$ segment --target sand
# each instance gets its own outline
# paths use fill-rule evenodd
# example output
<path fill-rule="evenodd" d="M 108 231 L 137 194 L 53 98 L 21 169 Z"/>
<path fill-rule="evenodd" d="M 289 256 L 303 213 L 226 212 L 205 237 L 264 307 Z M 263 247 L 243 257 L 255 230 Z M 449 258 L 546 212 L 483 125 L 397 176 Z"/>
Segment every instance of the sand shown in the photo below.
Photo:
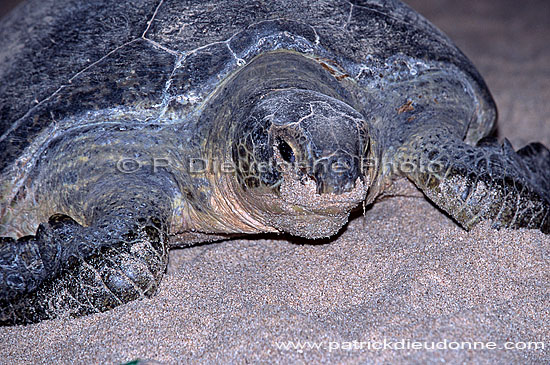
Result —
<path fill-rule="evenodd" d="M 209 244 L 172 252 L 169 272 L 154 298 L 128 304 L 111 311 L 78 319 L 46 321 L 36 325 L 0 329 L 0 363 L 119 363 L 140 358 L 165 363 L 209 362 L 214 363 L 439 363 L 503 363 L 541 364 L 550 362 L 550 294 L 549 279 L 550 237 L 533 230 L 497 231 L 481 226 L 467 233 L 423 198 L 414 195 L 409 197 L 392 198 L 376 204 L 363 215 L 357 213 L 346 228 L 333 240 L 310 242 L 271 236 Z M 550 67 L 550 4 L 544 1 L 414 1 L 410 3 L 451 36 L 480 69 L 500 106 L 500 136 L 507 136 L 516 148 L 537 139 L 550 146 Z M 399 341 L 433 342 L 454 347 L 456 342 L 494 342 L 498 348 L 510 340 L 522 348 L 528 342 L 544 342 L 546 349 L 425 350 L 376 349 L 384 339 L 399 348 Z M 284 349 L 290 340 L 303 349 Z"/>

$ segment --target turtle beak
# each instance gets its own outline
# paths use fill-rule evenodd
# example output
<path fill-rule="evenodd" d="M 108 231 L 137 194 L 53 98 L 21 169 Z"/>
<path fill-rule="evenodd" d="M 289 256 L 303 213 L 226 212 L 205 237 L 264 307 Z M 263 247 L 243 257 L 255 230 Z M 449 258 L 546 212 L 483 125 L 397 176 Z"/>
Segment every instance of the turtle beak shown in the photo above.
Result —
<path fill-rule="evenodd" d="M 365 199 L 370 183 L 369 176 L 362 173 L 361 164 L 366 153 L 368 144 L 368 127 L 362 116 L 349 105 L 328 96 L 305 90 L 284 90 L 273 92 L 265 96 L 255 108 L 253 116 L 257 121 L 267 121 L 265 128 L 258 128 L 258 132 L 251 135 L 267 135 L 267 144 L 257 144 L 267 146 L 265 155 L 270 155 L 269 168 L 277 178 L 273 189 L 252 191 L 255 201 L 263 201 L 267 212 L 277 212 L 262 215 L 267 225 L 281 231 L 308 238 L 326 237 L 335 234 L 346 223 L 350 211 Z"/>
<path fill-rule="evenodd" d="M 358 177 L 362 179 L 361 166 L 362 161 L 361 152 L 366 149 L 364 145 L 368 139 L 360 134 L 356 121 L 343 119 L 330 125 L 316 125 L 300 126 L 292 125 L 283 127 L 275 132 L 274 154 L 279 165 L 285 170 L 292 169 L 296 175 L 302 182 L 311 181 L 316 185 L 316 194 L 341 194 L 352 191 L 355 187 Z"/>
<path fill-rule="evenodd" d="M 322 194 L 330 193 L 339 194 L 353 190 L 358 177 L 360 177 L 360 162 L 358 156 L 352 156 L 343 151 L 339 151 L 326 158 L 316 161 L 314 169 L 314 178 L 317 183 L 317 193 Z"/>

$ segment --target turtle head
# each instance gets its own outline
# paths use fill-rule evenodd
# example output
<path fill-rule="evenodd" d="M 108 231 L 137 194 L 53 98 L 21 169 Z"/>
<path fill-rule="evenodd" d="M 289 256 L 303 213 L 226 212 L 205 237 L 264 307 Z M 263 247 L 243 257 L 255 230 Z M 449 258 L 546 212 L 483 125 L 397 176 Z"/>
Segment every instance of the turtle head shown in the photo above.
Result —
<path fill-rule="evenodd" d="M 244 200 L 261 215 L 264 222 L 280 231 L 310 238 L 329 236 L 335 233 L 346 223 L 350 211 L 364 200 L 369 183 L 367 174 L 362 167 L 368 150 L 369 142 L 366 123 L 361 115 L 346 103 L 317 92 L 295 89 L 283 89 L 269 92 L 261 97 L 241 123 L 236 128 L 232 147 L 233 161 L 236 166 L 236 175 Z"/>

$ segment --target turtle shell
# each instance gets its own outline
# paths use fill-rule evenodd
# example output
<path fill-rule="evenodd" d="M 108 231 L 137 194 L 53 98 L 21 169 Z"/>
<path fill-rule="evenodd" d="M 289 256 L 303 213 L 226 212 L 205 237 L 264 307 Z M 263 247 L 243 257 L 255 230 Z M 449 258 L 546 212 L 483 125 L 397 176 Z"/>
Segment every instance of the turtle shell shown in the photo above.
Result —
<path fill-rule="evenodd" d="M 126 1 L 29 0 L 16 9 L 0 22 L 0 170 L 12 180 L 29 173 L 51 140 L 68 132 L 103 124 L 160 124 L 187 123 L 191 135 L 205 102 L 225 78 L 262 53 L 280 49 L 292 50 L 313 58 L 337 78 L 350 80 L 367 89 L 381 90 L 387 82 L 404 82 L 427 70 L 440 69 L 463 74 L 479 99 L 478 119 L 470 122 L 472 139 L 478 139 L 493 128 L 496 113 L 492 99 L 482 79 L 470 62 L 447 37 L 416 12 L 397 0 L 337 1 L 206 1 L 160 0 Z M 203 138 L 197 132 L 194 139 Z"/>

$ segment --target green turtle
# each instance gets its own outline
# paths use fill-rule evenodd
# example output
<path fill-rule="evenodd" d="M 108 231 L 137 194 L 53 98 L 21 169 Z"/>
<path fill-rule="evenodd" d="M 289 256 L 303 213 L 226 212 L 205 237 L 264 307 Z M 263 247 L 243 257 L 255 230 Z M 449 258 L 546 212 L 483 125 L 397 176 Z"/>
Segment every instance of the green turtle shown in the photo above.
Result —
<path fill-rule="evenodd" d="M 374 201 L 395 181 L 406 178 L 466 230 L 484 220 L 494 227 L 550 229 L 550 152 L 541 144 L 533 143 L 516 152 L 506 140 L 502 145 L 491 137 L 497 116 L 495 104 L 483 80 L 469 60 L 444 34 L 406 5 L 396 0 L 218 1 L 149 0 L 125 1 L 28 0 L 0 22 L 0 144 L 2 177 L 0 191 L 0 321 L 3 325 L 32 323 L 51 318 L 101 312 L 130 301 L 154 294 L 166 269 L 168 248 L 251 233 L 281 232 L 312 239 L 334 235 L 346 223 L 351 210 Z"/>

